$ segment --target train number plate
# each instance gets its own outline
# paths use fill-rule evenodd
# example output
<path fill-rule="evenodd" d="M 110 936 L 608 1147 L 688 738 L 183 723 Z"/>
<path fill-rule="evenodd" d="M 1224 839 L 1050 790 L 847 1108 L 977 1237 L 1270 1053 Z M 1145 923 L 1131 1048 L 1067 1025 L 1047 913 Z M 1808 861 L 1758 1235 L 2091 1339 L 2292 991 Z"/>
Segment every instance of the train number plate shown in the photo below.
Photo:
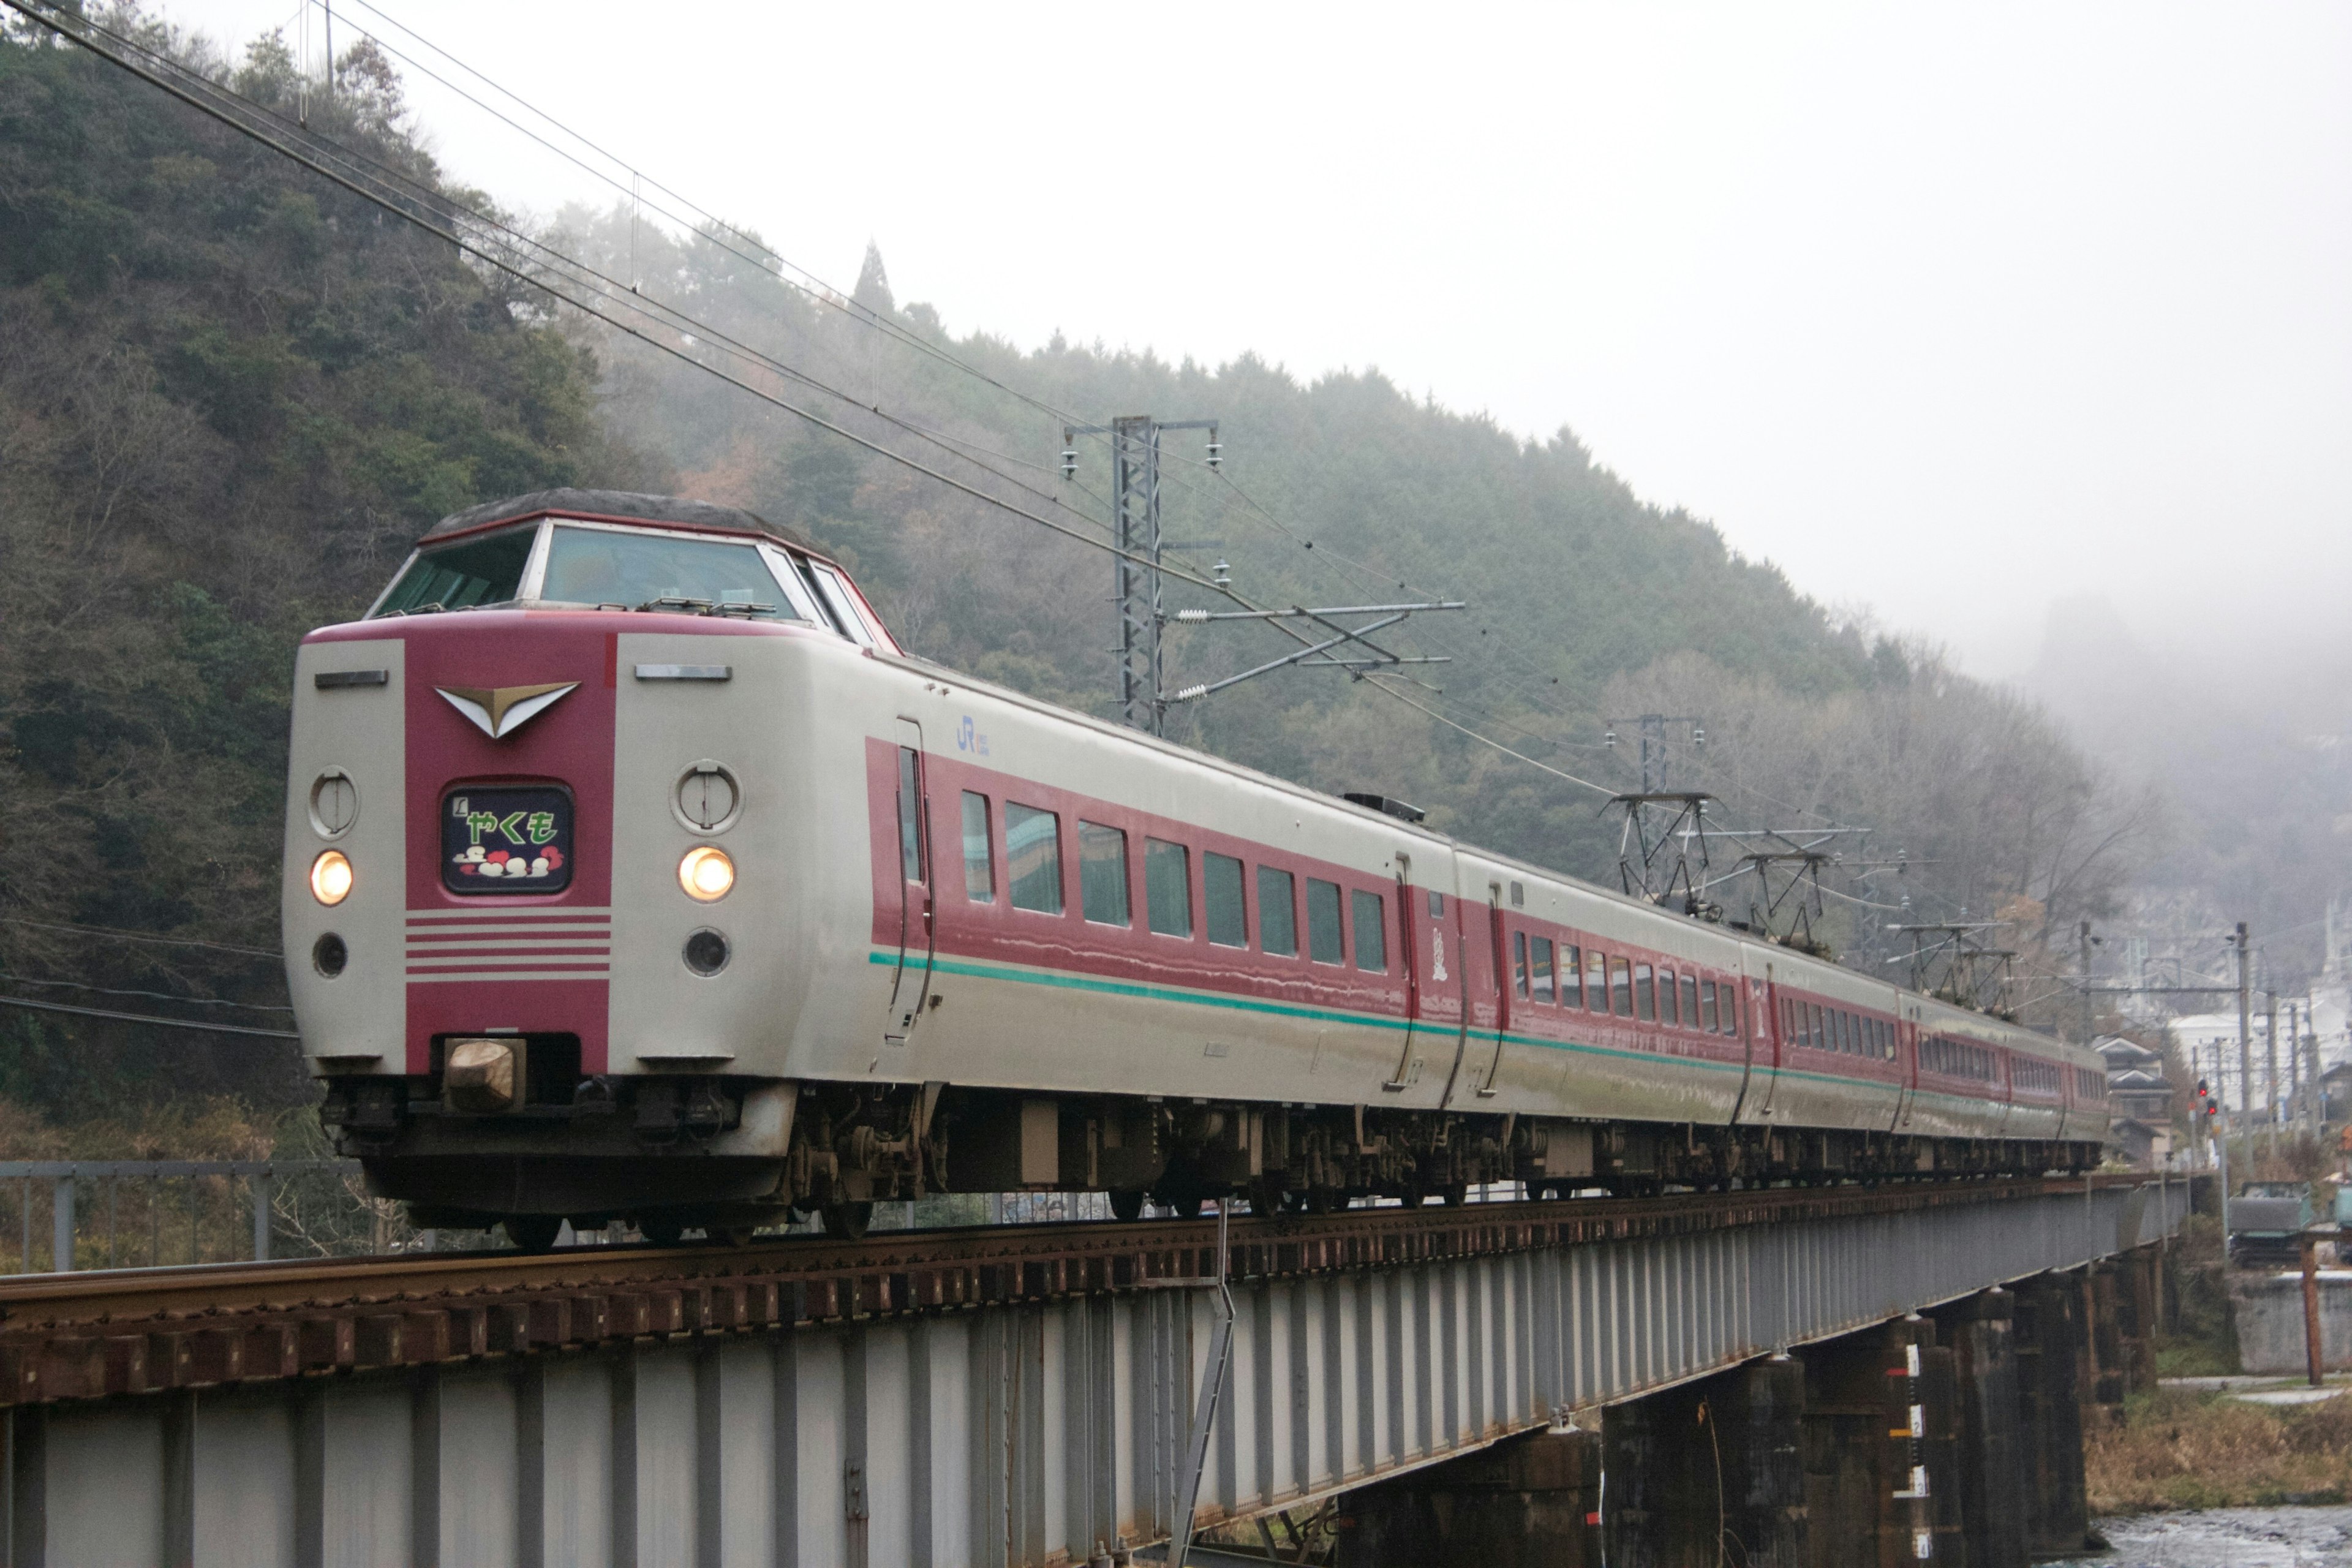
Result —
<path fill-rule="evenodd" d="M 460 894 L 545 894 L 565 889 L 572 877 L 574 839 L 572 799 L 566 791 L 551 787 L 478 787 L 454 790 L 446 798 L 441 816 L 442 879 L 446 889 Z"/>

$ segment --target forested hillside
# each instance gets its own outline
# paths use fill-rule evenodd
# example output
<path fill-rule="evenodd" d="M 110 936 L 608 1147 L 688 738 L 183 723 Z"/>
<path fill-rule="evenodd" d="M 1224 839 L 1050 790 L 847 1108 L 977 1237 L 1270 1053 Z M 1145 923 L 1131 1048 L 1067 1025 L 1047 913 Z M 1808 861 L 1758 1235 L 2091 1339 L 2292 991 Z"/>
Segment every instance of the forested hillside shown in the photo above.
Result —
<path fill-rule="evenodd" d="M 273 958 L 288 669 L 303 630 L 352 614 L 434 519 L 473 501 L 561 483 L 674 489 L 801 524 L 850 558 L 910 647 L 929 657 L 1098 712 L 1109 706 L 1109 560 L 838 439 L 574 315 L 82 55 L 14 34 L 0 37 L 0 985 L 14 994 L 141 1011 L 196 1011 L 268 1027 L 285 1022 Z M 1335 672 L 1284 671 L 1177 714 L 1175 736 L 1322 788 L 1371 788 L 1428 805 L 1439 826 L 1612 884 L 1617 833 L 1599 795 L 1501 752 L 1489 741 L 1611 788 L 1633 782 L 1624 757 L 1602 747 L 1605 720 L 1654 709 L 1705 717 L 1713 744 L 1675 752 L 1675 784 L 1719 791 L 1726 824 L 1859 822 L 1913 856 L 1901 875 L 1833 878 L 1827 933 L 1874 964 L 1888 911 L 2011 910 L 2030 942 L 2111 900 L 2151 818 L 2099 776 L 2030 706 L 1956 676 L 1923 651 L 1833 619 L 1765 563 L 1739 559 L 1706 521 L 1644 503 L 1566 431 L 1538 442 L 1408 396 L 1374 372 L 1302 379 L 1251 358 L 1213 369 L 1062 341 L 1034 350 L 946 330 L 934 310 L 894 301 L 877 256 L 850 299 L 793 289 L 709 235 L 677 240 L 625 212 L 563 215 L 560 241 L 849 395 L 791 392 L 881 445 L 969 477 L 984 464 L 1097 519 L 1107 475 L 1099 443 L 1061 480 L 1061 409 L 1089 422 L 1129 413 L 1220 420 L 1226 467 L 1212 473 L 1192 437 L 1169 437 L 1168 530 L 1192 564 L 1229 560 L 1238 589 L 1276 605 L 1463 597 L 1467 613 L 1414 623 L 1400 648 L 1455 658 L 1394 685 L 1430 713 Z M 163 1089 L 299 1097 L 287 1050 L 0 1010 L 0 1092 L 57 1108 Z M 362 48 L 311 122 L 426 178 L 434 173 L 385 62 Z M 1171 685 L 1245 668 L 1286 647 L 1263 628 L 1175 633 Z M 298 86 L 285 49 L 268 41 L 230 59 L 173 45 L 261 101 L 289 105 Z"/>

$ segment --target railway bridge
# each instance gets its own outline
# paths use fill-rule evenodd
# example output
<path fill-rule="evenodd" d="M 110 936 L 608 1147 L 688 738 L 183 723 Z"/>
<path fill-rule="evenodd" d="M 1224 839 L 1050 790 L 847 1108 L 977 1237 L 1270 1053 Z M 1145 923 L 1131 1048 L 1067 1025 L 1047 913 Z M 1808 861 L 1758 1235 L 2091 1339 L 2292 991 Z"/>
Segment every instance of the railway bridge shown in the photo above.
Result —
<path fill-rule="evenodd" d="M 1599 1429 L 1603 1410 L 1777 1357 L 1986 1291 L 2133 1253 L 2173 1233 L 2189 1204 L 2184 1185 L 2109 1176 L 1492 1204 L 1233 1219 L 1221 1245 L 1217 1220 L 1047 1224 L 666 1250 L 625 1247 L 26 1277 L 0 1286 L 6 1568 L 126 1563 L 271 1565 L 1056 1564 L 1154 1556 L 1192 1508 L 1197 1525 L 1296 1516 L 1339 1494 L 1377 1498 L 1528 1433 Z"/>

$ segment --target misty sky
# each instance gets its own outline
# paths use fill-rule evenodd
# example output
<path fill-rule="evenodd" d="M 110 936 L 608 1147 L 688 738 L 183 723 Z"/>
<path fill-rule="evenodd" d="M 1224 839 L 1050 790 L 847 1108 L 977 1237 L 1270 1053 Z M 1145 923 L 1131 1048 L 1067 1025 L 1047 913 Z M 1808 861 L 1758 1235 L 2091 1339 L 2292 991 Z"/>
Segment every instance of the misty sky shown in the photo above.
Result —
<path fill-rule="evenodd" d="M 1691 509 L 1819 597 L 1948 641 L 1981 673 L 2011 675 L 2032 662 L 2052 601 L 2104 592 L 2154 647 L 2352 642 L 2352 6 L 2100 5 L 1192 6 L 1124 11 L 1005 5 L 657 6 L 388 0 L 389 14 L 845 287 L 869 237 L 880 243 L 898 297 L 1032 347 L 1055 331 L 1214 363 L 1253 349 L 1301 376 L 1364 366 L 1528 435 L 1570 426 L 1646 498 Z M 418 79 L 411 92 L 448 166 L 509 205 L 541 211 L 607 190 Z M 238 41 L 298 16 L 295 0 L 179 0 L 169 16 Z"/>

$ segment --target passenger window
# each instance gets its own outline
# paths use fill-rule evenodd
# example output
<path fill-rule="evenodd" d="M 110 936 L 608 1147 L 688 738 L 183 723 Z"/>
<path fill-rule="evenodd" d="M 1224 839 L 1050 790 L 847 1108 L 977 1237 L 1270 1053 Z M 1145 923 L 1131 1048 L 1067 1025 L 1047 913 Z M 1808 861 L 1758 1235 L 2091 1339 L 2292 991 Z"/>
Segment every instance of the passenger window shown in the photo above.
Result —
<path fill-rule="evenodd" d="M 968 791 L 961 794 L 961 829 L 967 897 L 974 901 L 993 902 L 992 864 L 988 798 L 982 795 Z"/>
<path fill-rule="evenodd" d="M 1660 1021 L 1669 1025 L 1679 1025 L 1680 1019 L 1677 1000 L 1676 976 L 1672 971 L 1660 970 L 1658 979 L 1660 996 Z"/>
<path fill-rule="evenodd" d="M 1386 973 L 1384 899 L 1377 894 L 1358 890 L 1351 893 L 1356 967 L 1369 973 Z"/>
<path fill-rule="evenodd" d="M 1654 1022 L 1656 1017 L 1655 982 L 1652 966 L 1646 963 L 1635 964 L 1633 971 L 1633 984 L 1637 1021 Z"/>
<path fill-rule="evenodd" d="M 1309 878 L 1307 881 L 1309 958 L 1312 962 L 1336 965 L 1345 963 L 1341 891 L 1335 883 Z"/>
<path fill-rule="evenodd" d="M 1737 1037 L 1740 1033 L 1739 994 L 1736 984 L 1727 982 L 1721 987 L 1719 993 L 1719 1018 L 1722 1033 Z"/>
<path fill-rule="evenodd" d="M 1212 852 L 1204 854 L 1204 894 L 1208 941 L 1215 944 L 1238 948 L 1248 946 L 1244 865 L 1240 859 Z"/>
<path fill-rule="evenodd" d="M 1444 910 L 1444 897 L 1441 892 L 1432 891 L 1428 895 L 1428 911 L 1432 919 L 1443 918 Z"/>
<path fill-rule="evenodd" d="M 1525 932 L 1515 933 L 1514 958 L 1514 988 L 1517 995 L 1525 999 L 1529 994 L 1528 973 L 1528 942 Z"/>
<path fill-rule="evenodd" d="M 1716 983 L 1711 979 L 1701 981 L 1698 989 L 1698 1012 L 1699 1026 L 1707 1033 L 1717 1033 L 1717 1001 Z"/>
<path fill-rule="evenodd" d="M 1680 980 L 1682 1005 L 1682 1021 L 1685 1027 L 1696 1028 L 1702 1026 L 1696 976 L 1685 974 Z M 1706 1026 L 1712 1028 L 1711 1017 Z"/>
<path fill-rule="evenodd" d="M 1257 889 L 1261 951 L 1272 955 L 1295 956 L 1297 951 L 1296 923 L 1295 882 L 1291 873 L 1261 865 L 1257 869 Z"/>
<path fill-rule="evenodd" d="M 1189 873 L 1189 850 L 1185 846 L 1147 837 L 1145 858 L 1149 929 L 1155 933 L 1189 939 L 1192 932 Z"/>
<path fill-rule="evenodd" d="M 1609 979 L 1610 1008 L 1614 1016 L 1630 1017 L 1633 1013 L 1633 991 L 1630 963 L 1627 959 L 1612 957 L 1607 960 Z M 1599 955 L 1595 955 L 1591 963 L 1597 965 Z"/>
<path fill-rule="evenodd" d="M 1549 1005 L 1553 1001 L 1553 967 L 1554 947 L 1550 939 L 1538 937 L 1532 942 L 1531 974 L 1533 1001 Z"/>
<path fill-rule="evenodd" d="M 1078 829 L 1083 915 L 1087 921 L 1125 927 L 1131 922 L 1126 856 L 1127 839 L 1123 830 L 1081 820 Z"/>
<path fill-rule="evenodd" d="M 1009 802 L 1005 807 L 1008 877 L 1013 908 L 1058 915 L 1065 911 L 1058 845 L 1058 820 L 1055 814 Z"/>
<path fill-rule="evenodd" d="M 1561 944 L 1559 951 L 1559 1000 L 1562 1006 L 1580 1008 L 1584 1005 L 1580 951 L 1574 944 Z"/>
<path fill-rule="evenodd" d="M 898 810 L 903 879 L 909 882 L 924 881 L 920 802 L 918 753 L 912 748 L 901 747 L 899 751 Z"/>

